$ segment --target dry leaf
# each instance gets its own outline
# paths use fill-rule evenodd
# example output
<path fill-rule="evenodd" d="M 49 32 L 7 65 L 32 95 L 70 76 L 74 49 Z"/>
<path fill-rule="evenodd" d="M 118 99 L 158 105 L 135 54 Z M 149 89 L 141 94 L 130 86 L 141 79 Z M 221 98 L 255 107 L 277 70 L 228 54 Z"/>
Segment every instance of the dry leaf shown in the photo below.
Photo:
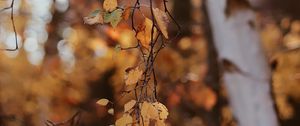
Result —
<path fill-rule="evenodd" d="M 103 9 L 106 11 L 111 12 L 117 8 L 117 0 L 104 0 L 103 5 Z"/>
<path fill-rule="evenodd" d="M 114 115 L 114 109 L 112 108 L 111 107 L 108 111 L 109 114 Z"/>
<path fill-rule="evenodd" d="M 142 46 L 148 49 L 149 49 L 151 40 L 151 35 L 153 23 L 152 20 L 148 19 L 150 18 L 145 18 L 145 19 L 144 23 L 140 26 L 139 25 L 137 36 L 136 36 L 139 41 L 141 42 Z M 153 38 L 154 40 L 157 35 L 157 31 L 155 27 L 154 26 L 154 31 Z"/>
<path fill-rule="evenodd" d="M 168 39 L 168 35 L 167 26 L 169 22 L 169 20 L 167 14 L 163 11 L 159 10 L 161 9 L 156 8 L 154 9 L 153 10 L 155 19 L 158 25 L 158 26 L 162 33 L 165 37 L 166 38 Z"/>
<path fill-rule="evenodd" d="M 147 102 L 143 102 L 141 106 L 141 115 L 143 118 L 152 119 L 159 119 L 158 111 L 157 110 L 151 103 Z"/>
<path fill-rule="evenodd" d="M 96 102 L 96 103 L 102 106 L 106 106 L 109 102 L 109 100 L 107 99 L 101 99 Z"/>
<path fill-rule="evenodd" d="M 130 101 L 124 105 L 124 112 L 126 112 L 130 110 L 135 106 L 136 102 L 136 100 L 132 100 Z"/>
<path fill-rule="evenodd" d="M 140 118 L 139 123 L 139 125 L 137 124 L 133 126 L 153 126 L 151 125 L 150 124 L 150 119 L 148 118 Z"/>
<path fill-rule="evenodd" d="M 165 121 L 166 120 L 157 120 L 156 125 L 157 126 L 166 126 Z"/>
<path fill-rule="evenodd" d="M 124 11 L 122 16 L 124 20 L 128 20 L 130 16 L 131 8 L 132 7 L 126 7 Z"/>
<path fill-rule="evenodd" d="M 125 93 L 126 92 L 130 92 L 134 90 L 135 88 L 136 90 L 136 85 L 132 85 L 134 84 L 130 85 L 126 85 L 124 88 Z"/>
<path fill-rule="evenodd" d="M 165 121 L 167 118 L 168 114 L 169 114 L 167 109 L 166 106 L 161 103 L 157 102 L 154 103 L 144 102 L 141 105 L 140 103 L 141 112 L 141 116 L 142 116 L 144 121 L 148 124 L 150 121 L 151 120 L 156 120 L 155 123 L 156 121 L 156 126 L 165 126 L 166 124 L 165 125 Z"/>
<path fill-rule="evenodd" d="M 155 107 L 155 108 L 159 110 L 159 115 L 160 119 L 164 119 L 163 120 L 167 119 L 167 117 L 169 114 L 167 107 L 163 104 L 158 102 L 154 102 L 156 103 L 153 103 Z"/>
<path fill-rule="evenodd" d="M 103 17 L 102 13 L 98 10 L 96 10 L 93 12 L 88 16 L 83 18 L 85 24 L 93 25 L 94 24 L 103 24 Z"/>
<path fill-rule="evenodd" d="M 121 118 L 118 119 L 115 123 L 116 126 L 131 126 L 129 125 L 133 123 L 133 118 L 128 114 L 124 114 Z"/>
<path fill-rule="evenodd" d="M 127 86 L 132 85 L 138 82 L 141 77 L 143 73 L 143 71 L 138 68 L 140 67 L 135 67 L 137 68 L 131 69 L 129 70 L 125 76 L 125 83 Z"/>

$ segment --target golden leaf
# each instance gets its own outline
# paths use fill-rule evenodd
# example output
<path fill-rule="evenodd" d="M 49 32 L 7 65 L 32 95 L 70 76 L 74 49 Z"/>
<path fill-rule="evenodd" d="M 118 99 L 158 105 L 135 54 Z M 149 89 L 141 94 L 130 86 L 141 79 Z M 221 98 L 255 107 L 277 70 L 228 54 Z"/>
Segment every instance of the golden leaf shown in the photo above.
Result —
<path fill-rule="evenodd" d="M 143 118 L 152 119 L 159 119 L 158 111 L 157 110 L 151 103 L 147 102 L 143 102 L 141 106 L 141 115 Z"/>
<path fill-rule="evenodd" d="M 128 126 L 133 123 L 133 119 L 129 114 L 125 114 L 120 118 L 115 122 L 115 124 L 117 126 Z"/>
<path fill-rule="evenodd" d="M 156 126 L 166 126 L 165 121 L 166 120 L 157 120 L 156 122 Z"/>
<path fill-rule="evenodd" d="M 102 106 L 106 106 L 109 102 L 109 100 L 107 99 L 101 99 L 96 102 L 96 103 Z"/>
<path fill-rule="evenodd" d="M 151 40 L 152 35 L 151 37 L 151 35 L 153 23 L 152 20 L 148 19 L 150 18 L 145 18 L 145 20 L 143 24 L 138 28 L 137 39 L 141 42 L 142 46 L 148 49 L 149 49 Z M 154 26 L 154 31 L 153 38 L 154 40 L 157 35 L 157 30 Z"/>
<path fill-rule="evenodd" d="M 117 0 L 104 0 L 103 5 L 103 9 L 106 11 L 110 12 L 116 9 L 117 7 Z"/>
<path fill-rule="evenodd" d="M 156 109 L 157 108 L 159 111 L 159 115 L 160 119 L 164 119 L 163 120 L 167 119 L 167 117 L 169 114 L 167 107 L 163 104 L 158 102 L 154 102 L 156 103 L 153 103 Z"/>
<path fill-rule="evenodd" d="M 140 67 L 135 67 L 137 68 L 131 69 L 129 70 L 125 76 L 125 84 L 129 86 L 130 85 L 132 85 L 138 82 L 141 77 L 143 73 L 143 71 L 138 68 Z"/>
<path fill-rule="evenodd" d="M 161 10 L 157 8 L 153 9 L 154 16 L 159 28 L 164 36 L 164 37 L 168 39 L 168 35 L 167 26 L 169 22 L 169 20 L 167 14 Z"/>
<path fill-rule="evenodd" d="M 124 105 L 124 112 L 126 112 L 130 110 L 135 106 L 136 102 L 136 100 L 132 100 L 130 101 Z"/>

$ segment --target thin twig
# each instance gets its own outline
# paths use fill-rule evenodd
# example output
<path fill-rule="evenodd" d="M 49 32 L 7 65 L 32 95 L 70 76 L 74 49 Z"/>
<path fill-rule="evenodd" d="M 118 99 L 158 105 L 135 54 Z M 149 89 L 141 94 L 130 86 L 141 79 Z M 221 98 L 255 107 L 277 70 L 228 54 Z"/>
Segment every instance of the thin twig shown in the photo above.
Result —
<path fill-rule="evenodd" d="M 181 26 L 179 24 L 171 14 L 169 11 L 167 7 L 167 3 L 168 1 L 167 0 L 163 0 L 164 7 L 165 11 L 169 16 L 175 24 L 176 25 L 178 30 L 176 36 L 172 39 L 176 39 L 181 33 Z"/>

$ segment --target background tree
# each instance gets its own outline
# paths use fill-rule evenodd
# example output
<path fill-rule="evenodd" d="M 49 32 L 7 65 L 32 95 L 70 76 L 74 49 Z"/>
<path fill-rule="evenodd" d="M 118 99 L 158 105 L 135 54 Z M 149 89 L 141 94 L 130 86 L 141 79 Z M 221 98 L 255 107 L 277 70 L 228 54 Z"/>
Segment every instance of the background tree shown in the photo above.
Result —
<path fill-rule="evenodd" d="M 211 23 L 214 40 L 217 48 L 224 75 L 224 82 L 228 91 L 229 97 L 235 118 L 236 118 L 239 125 L 244 126 L 274 126 L 278 125 L 271 95 L 270 81 L 271 79 L 270 71 L 268 66 L 266 58 L 262 49 L 260 39 L 255 24 L 255 13 L 251 10 L 249 2 L 244 0 L 229 0 L 225 1 L 217 0 L 207 0 L 206 2 Z"/>

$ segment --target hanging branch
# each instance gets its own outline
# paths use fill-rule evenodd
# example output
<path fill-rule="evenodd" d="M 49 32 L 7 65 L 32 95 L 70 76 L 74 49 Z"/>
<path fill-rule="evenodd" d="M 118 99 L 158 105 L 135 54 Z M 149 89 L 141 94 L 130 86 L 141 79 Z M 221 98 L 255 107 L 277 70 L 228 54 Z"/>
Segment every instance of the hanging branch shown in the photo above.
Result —
<path fill-rule="evenodd" d="M 145 59 L 144 55 L 145 57 L 146 52 L 143 51 L 143 47 L 141 45 L 141 41 L 138 40 L 138 42 L 137 46 L 125 48 L 121 48 L 121 50 L 128 50 L 138 48 L 142 54 L 143 57 L 142 57 L 145 64 L 145 69 L 143 73 L 143 77 L 140 82 L 136 83 L 136 84 L 135 88 L 140 87 L 140 96 L 136 98 L 138 101 L 143 100 L 147 97 L 147 89 L 148 83 L 152 78 L 154 82 L 154 98 L 157 99 L 157 87 L 156 89 L 157 84 L 157 80 L 155 75 L 154 64 L 155 61 L 161 49 L 165 47 L 166 42 L 162 36 L 162 41 L 160 46 L 159 46 L 157 50 L 155 50 L 155 48 L 160 37 L 162 33 L 157 25 L 154 14 L 153 9 L 153 1 L 149 0 L 150 4 L 149 2 L 150 7 L 149 7 L 151 14 L 151 20 L 153 24 L 151 28 L 150 47 L 150 49 L 148 49 L 148 55 Z M 134 18 L 136 10 L 140 10 L 140 2 L 141 1 L 137 0 L 132 8 L 133 8 L 133 10 L 131 14 L 131 24 L 132 30 L 136 33 L 136 37 L 138 33 L 138 29 L 136 29 L 135 24 Z M 172 20 L 174 22 L 178 29 L 178 31 L 175 37 L 176 39 L 180 33 L 181 28 L 174 18 L 172 16 L 168 9 L 166 3 L 168 2 L 165 0 L 163 2 L 164 6 L 164 10 Z M 156 29 L 158 32 L 158 36 L 154 39 L 154 33 Z M 135 90 L 135 94 L 137 94 L 136 88 Z M 143 89 L 147 88 L 146 89 L 146 90 Z M 137 85 L 142 85 L 140 86 Z"/>
<path fill-rule="evenodd" d="M 167 0 L 162 0 L 164 7 L 162 11 L 158 8 L 154 8 L 153 0 L 149 0 L 149 5 L 140 5 L 140 0 L 136 0 L 133 5 L 125 8 L 119 7 L 117 4 L 117 0 L 104 0 L 103 5 L 103 11 L 95 11 L 90 14 L 90 16 L 84 18 L 84 22 L 91 25 L 96 24 L 102 24 L 109 23 L 114 29 L 122 19 L 127 20 L 129 15 L 131 14 L 131 28 L 134 33 L 138 43 L 134 46 L 124 48 L 119 45 L 116 46 L 117 49 L 125 51 L 128 50 L 137 49 L 141 55 L 142 61 L 136 66 L 127 68 L 125 71 L 126 72 L 125 81 L 125 86 L 134 86 L 134 88 L 129 90 L 120 91 L 127 94 L 130 93 L 134 93 L 134 98 L 133 102 L 129 102 L 126 106 L 133 106 L 129 109 L 133 110 L 128 113 L 123 115 L 119 120 L 131 118 L 130 114 L 134 115 L 135 119 L 135 122 L 127 122 L 126 124 L 130 124 L 135 123 L 144 125 L 147 121 L 149 124 L 149 118 L 145 119 L 142 111 L 143 109 L 143 104 L 150 105 L 150 107 L 156 104 L 156 107 L 161 107 L 154 110 L 155 111 L 164 112 L 164 116 L 159 118 L 153 117 L 151 118 L 156 118 L 157 121 L 163 121 L 159 123 L 163 123 L 166 118 L 168 114 L 166 107 L 162 103 L 158 102 L 157 88 L 158 84 L 157 77 L 155 71 L 155 64 L 157 57 L 162 49 L 171 41 L 179 36 L 181 29 L 180 25 L 178 24 L 169 11 L 167 7 Z M 167 26 L 170 20 L 175 24 L 178 30 L 175 37 L 171 39 L 169 39 L 167 28 Z M 136 24 L 135 20 L 136 12 L 139 12 L 144 18 L 144 22 L 141 24 Z M 141 7 L 145 7 L 147 9 L 151 12 L 150 18 L 146 17 L 141 10 Z M 116 124 L 120 123 L 123 124 L 117 120 Z M 128 9 L 132 10 L 132 11 L 128 13 Z"/>
<path fill-rule="evenodd" d="M 0 50 L 11 51 L 15 51 L 19 49 L 18 45 L 17 34 L 16 28 L 14 20 L 14 1 L 16 0 L 12 0 L 12 1 L 9 7 L 4 8 L 0 10 L 0 13 L 6 10 L 10 10 L 8 9 L 12 10 L 10 12 L 10 17 L 14 33 L 15 41 L 15 48 L 11 49 L 0 49 Z"/>

